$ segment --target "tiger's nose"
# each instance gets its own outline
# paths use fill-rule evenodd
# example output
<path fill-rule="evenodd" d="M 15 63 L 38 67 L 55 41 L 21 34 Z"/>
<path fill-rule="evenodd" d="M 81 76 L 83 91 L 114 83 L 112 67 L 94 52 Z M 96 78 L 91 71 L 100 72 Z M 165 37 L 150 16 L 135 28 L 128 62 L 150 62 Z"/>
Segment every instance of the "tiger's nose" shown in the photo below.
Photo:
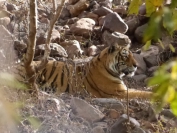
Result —
<path fill-rule="evenodd" d="M 133 64 L 134 68 L 135 67 L 139 66 L 137 64 Z"/>

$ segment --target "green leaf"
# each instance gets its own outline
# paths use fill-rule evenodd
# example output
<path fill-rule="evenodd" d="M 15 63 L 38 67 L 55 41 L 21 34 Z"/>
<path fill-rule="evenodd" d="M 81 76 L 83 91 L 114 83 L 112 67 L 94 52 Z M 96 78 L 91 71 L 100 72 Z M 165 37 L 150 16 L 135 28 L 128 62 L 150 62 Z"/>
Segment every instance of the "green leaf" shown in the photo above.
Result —
<path fill-rule="evenodd" d="M 163 10 L 163 27 L 168 31 L 171 36 L 174 30 L 174 25 L 175 27 L 174 23 L 175 24 L 173 20 L 173 14 L 171 10 L 167 7 L 164 7 Z"/>
<path fill-rule="evenodd" d="M 148 50 L 151 44 L 151 40 L 147 41 L 145 45 L 143 47 L 144 50 Z"/>
<path fill-rule="evenodd" d="M 175 52 L 175 49 L 172 44 L 169 44 L 169 48 L 170 48 L 172 52 Z"/>
<path fill-rule="evenodd" d="M 142 0 L 132 0 L 128 9 L 128 14 L 138 14 L 139 8 L 139 7 L 142 3 Z"/>
<path fill-rule="evenodd" d="M 14 76 L 10 74 L 6 73 L 0 73 L 0 82 L 1 80 L 0 85 L 4 85 L 14 88 L 22 89 L 26 89 L 26 86 L 22 83 L 18 82 Z"/>
<path fill-rule="evenodd" d="M 175 9 L 177 6 L 177 0 L 171 0 L 170 9 Z"/>
<path fill-rule="evenodd" d="M 175 94 L 175 98 L 174 98 L 172 102 L 171 100 L 170 106 L 172 110 L 173 113 L 175 113 L 173 114 L 177 116 L 177 91 Z"/>
<path fill-rule="evenodd" d="M 145 42 L 149 40 L 153 40 L 157 41 L 158 39 L 159 38 L 160 38 L 161 31 L 161 27 L 160 24 L 161 26 L 162 15 L 161 11 L 157 12 L 156 12 L 152 14 L 149 23 L 148 21 L 148 26 L 145 30 L 143 38 L 144 43 Z"/>
<path fill-rule="evenodd" d="M 175 88 L 173 86 L 169 85 L 168 87 L 168 91 L 166 93 L 165 98 L 165 102 L 169 103 L 174 99 L 175 95 Z"/>
<path fill-rule="evenodd" d="M 159 38 L 158 41 L 160 45 L 163 49 L 165 48 L 161 40 Z"/>
<path fill-rule="evenodd" d="M 40 125 L 40 123 L 39 119 L 38 119 L 34 117 L 28 117 L 28 119 L 34 129 L 38 129 Z"/>
<path fill-rule="evenodd" d="M 169 74 L 167 74 L 163 73 L 165 74 L 160 74 L 151 78 L 148 83 L 149 87 L 150 86 L 161 84 L 168 81 L 170 78 Z"/>
<path fill-rule="evenodd" d="M 149 16 L 154 12 L 156 11 L 156 8 L 153 3 L 154 0 L 145 0 L 146 4 L 146 15 Z"/>

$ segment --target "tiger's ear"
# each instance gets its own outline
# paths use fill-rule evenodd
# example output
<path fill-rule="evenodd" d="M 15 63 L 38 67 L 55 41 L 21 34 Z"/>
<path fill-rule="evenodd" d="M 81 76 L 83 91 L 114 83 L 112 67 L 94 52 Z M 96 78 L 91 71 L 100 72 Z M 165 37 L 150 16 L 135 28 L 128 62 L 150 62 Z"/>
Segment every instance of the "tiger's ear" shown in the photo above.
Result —
<path fill-rule="evenodd" d="M 114 43 L 111 45 L 110 46 L 108 50 L 108 53 L 112 53 L 118 49 L 120 49 L 120 45 L 117 44 L 119 43 Z"/>
<path fill-rule="evenodd" d="M 108 50 L 108 53 L 113 53 L 116 49 L 115 45 L 111 45 Z"/>

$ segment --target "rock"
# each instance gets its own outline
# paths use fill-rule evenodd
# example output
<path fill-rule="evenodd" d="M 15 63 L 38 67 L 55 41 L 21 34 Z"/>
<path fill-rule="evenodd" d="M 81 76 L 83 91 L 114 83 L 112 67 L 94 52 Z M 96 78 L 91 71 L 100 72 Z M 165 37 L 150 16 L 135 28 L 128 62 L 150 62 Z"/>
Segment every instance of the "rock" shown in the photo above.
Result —
<path fill-rule="evenodd" d="M 56 43 L 50 43 L 51 53 L 50 51 L 50 56 L 55 57 L 68 57 L 68 56 L 64 48 L 58 44 Z M 35 52 L 35 56 L 43 55 L 45 50 L 45 44 L 40 44 L 42 45 L 37 45 L 36 48 Z"/>
<path fill-rule="evenodd" d="M 144 60 L 142 55 L 134 53 L 133 54 L 133 55 L 136 61 L 137 61 L 138 67 L 136 73 L 136 75 L 142 74 L 146 74 L 145 73 L 147 69 L 146 64 Z"/>
<path fill-rule="evenodd" d="M 139 17 L 133 17 L 133 18 L 127 21 L 126 24 L 128 25 L 128 29 L 127 34 L 131 34 L 130 35 L 134 34 L 135 30 L 136 30 L 140 23 L 140 22 L 138 18 Z"/>
<path fill-rule="evenodd" d="M 121 0 L 113 0 L 113 4 L 117 5 L 121 5 L 123 1 Z"/>
<path fill-rule="evenodd" d="M 131 130 L 129 129 L 133 130 L 130 128 L 134 127 L 132 128 L 137 127 L 141 126 L 140 125 L 138 121 L 131 117 L 129 117 L 130 121 L 130 124 L 128 125 L 126 125 L 126 122 L 128 122 L 128 118 L 126 114 L 124 114 L 120 117 L 119 118 L 119 119 L 115 122 L 111 128 L 111 129 L 110 133 L 117 133 L 117 132 L 121 133 L 125 133 L 129 131 Z"/>
<path fill-rule="evenodd" d="M 90 46 L 87 50 L 87 55 L 89 56 L 93 56 L 99 53 L 100 51 L 97 46 L 94 45 Z"/>
<path fill-rule="evenodd" d="M 18 51 L 19 53 L 23 53 L 24 51 L 27 47 L 27 46 L 24 42 L 16 40 L 14 42 L 14 49 Z"/>
<path fill-rule="evenodd" d="M 2 25 L 0 25 L 0 32 L 1 30 L 0 35 L 0 39 L 1 43 L 0 45 L 2 52 L 1 50 L 1 55 L 5 57 L 3 58 L 6 60 L 1 59 L 1 65 L 6 64 L 6 65 L 10 65 L 11 62 L 11 64 L 16 61 L 17 56 L 14 49 L 14 38 L 12 34 Z"/>
<path fill-rule="evenodd" d="M 66 41 L 60 44 L 65 48 L 65 49 L 68 55 L 69 56 L 67 57 L 72 59 L 76 56 L 77 57 L 82 55 L 83 54 L 83 50 L 82 50 L 78 41 L 76 40 L 69 40 L 71 41 Z"/>
<path fill-rule="evenodd" d="M 93 30 L 94 24 L 95 26 L 95 21 L 93 19 L 87 18 L 82 18 L 80 19 L 74 24 L 70 27 L 70 31 L 75 34 L 78 35 L 83 35 L 87 37 L 89 37 L 91 33 Z"/>
<path fill-rule="evenodd" d="M 71 18 L 67 20 L 67 24 L 70 25 L 75 23 L 80 19 L 78 17 L 75 17 Z"/>
<path fill-rule="evenodd" d="M 0 1 L 0 11 L 3 10 L 7 10 L 7 8 L 3 1 Z"/>
<path fill-rule="evenodd" d="M 111 13 L 107 15 L 99 21 L 99 25 L 104 27 L 103 28 L 103 29 L 107 29 L 112 32 L 115 32 L 126 33 L 128 29 L 128 26 L 127 25 L 119 15 L 115 12 L 114 12 L 112 13 Z"/>
<path fill-rule="evenodd" d="M 102 127 L 98 126 L 94 127 L 91 131 L 91 133 L 105 133 L 105 132 Z"/>
<path fill-rule="evenodd" d="M 130 133 L 146 133 L 146 131 L 145 131 L 141 128 L 137 127 Z"/>
<path fill-rule="evenodd" d="M 105 1 L 99 2 L 100 6 L 104 6 L 110 9 L 112 8 L 112 0 L 107 0 Z"/>
<path fill-rule="evenodd" d="M 148 24 L 144 24 L 144 25 L 138 27 L 135 31 L 135 37 L 138 42 L 141 43 L 143 42 L 143 37 L 145 29 L 147 28 Z"/>
<path fill-rule="evenodd" d="M 115 12 L 119 14 L 120 16 L 124 16 L 127 15 L 127 6 L 119 5 L 120 6 L 115 6 L 117 7 L 113 8 L 113 12 Z"/>
<path fill-rule="evenodd" d="M 78 2 L 80 0 L 68 0 L 69 5 L 70 4 L 74 4 Z"/>
<path fill-rule="evenodd" d="M 146 6 L 144 2 L 139 8 L 138 14 L 144 16 L 142 15 L 146 15 Z"/>
<path fill-rule="evenodd" d="M 68 9 L 64 6 L 64 7 L 61 13 L 60 17 L 61 19 L 65 19 L 71 16 L 71 15 Z"/>
<path fill-rule="evenodd" d="M 172 119 L 176 119 L 177 121 L 177 118 L 172 112 L 170 109 L 165 109 L 161 111 L 160 115 L 164 115 L 164 116 L 169 118 Z"/>
<path fill-rule="evenodd" d="M 3 10 L 1 10 L 0 13 L 0 18 L 9 17 L 12 15 L 9 11 Z"/>
<path fill-rule="evenodd" d="M 149 106 L 148 109 L 148 114 L 149 118 L 148 116 L 148 121 L 153 122 L 157 122 L 158 120 L 158 116 L 155 112 L 154 108 L 151 106 Z"/>
<path fill-rule="evenodd" d="M 123 104 L 121 104 L 123 103 L 118 100 L 111 98 L 93 98 L 92 101 L 92 103 L 97 105 L 109 108 L 119 110 L 120 111 L 125 109 Z"/>
<path fill-rule="evenodd" d="M 79 15 L 80 13 L 88 8 L 89 4 L 87 0 L 80 0 L 74 5 L 69 5 L 67 8 L 69 11 L 72 17 L 75 17 Z"/>
<path fill-rule="evenodd" d="M 112 34 L 109 32 L 108 31 L 104 31 L 104 33 L 102 35 L 102 39 L 104 43 L 108 46 L 113 45 L 111 44 L 117 43 L 121 46 L 125 46 L 130 44 L 131 42 L 131 41 L 127 35 L 122 34 L 118 32 L 113 32 Z"/>
<path fill-rule="evenodd" d="M 158 66 L 154 66 L 149 68 L 147 74 L 148 72 L 148 76 L 153 76 L 155 71 L 160 67 Z"/>
<path fill-rule="evenodd" d="M 2 25 L 6 27 L 10 24 L 10 18 L 8 17 L 2 17 L 4 18 L 0 18 L 0 25 Z"/>
<path fill-rule="evenodd" d="M 52 30 L 51 41 L 53 43 L 58 43 L 60 40 L 60 34 L 58 30 L 54 29 Z"/>
<path fill-rule="evenodd" d="M 47 37 L 47 35 L 45 31 L 41 29 L 42 30 L 38 30 L 37 32 L 36 39 L 36 45 L 45 44 Z"/>
<path fill-rule="evenodd" d="M 143 74 L 139 74 L 141 75 L 134 75 L 132 78 L 137 82 L 143 82 L 147 77 L 147 75 Z"/>
<path fill-rule="evenodd" d="M 77 17 L 82 18 L 89 18 L 94 20 L 96 25 L 97 23 L 98 25 L 98 15 L 94 13 L 85 11 L 83 12 Z"/>
<path fill-rule="evenodd" d="M 108 113 L 108 116 L 112 119 L 116 119 L 121 115 L 114 109 L 110 109 Z"/>
<path fill-rule="evenodd" d="M 41 23 L 49 24 L 50 20 L 49 22 L 48 18 L 42 17 L 40 20 Z"/>
<path fill-rule="evenodd" d="M 93 123 L 93 127 L 100 127 L 105 130 L 107 130 L 108 126 L 108 123 L 106 121 L 103 121 L 99 122 L 95 122 Z"/>
<path fill-rule="evenodd" d="M 144 60 L 146 63 L 148 67 L 158 66 L 159 65 L 158 62 L 159 49 L 158 46 L 151 45 L 148 50 L 144 51 L 142 51 L 140 55 L 142 55 Z"/>
<path fill-rule="evenodd" d="M 18 10 L 18 7 L 16 5 L 9 3 L 8 2 L 6 6 L 8 11 L 11 12 L 14 10 Z"/>
<path fill-rule="evenodd" d="M 41 101 L 43 102 L 43 106 L 45 106 L 46 110 L 47 110 L 50 111 L 48 110 L 53 111 L 58 111 L 58 113 L 61 109 L 61 101 L 60 103 L 59 99 L 53 98 L 48 98 L 47 100 Z"/>
<path fill-rule="evenodd" d="M 94 122 L 94 121 L 102 119 L 104 116 L 104 114 L 97 109 L 93 107 L 93 106 L 89 104 L 85 101 L 81 99 L 77 98 L 74 98 L 74 96 L 71 100 L 71 108 L 73 112 L 76 116 L 81 117 L 83 118 L 89 122 Z"/>
<path fill-rule="evenodd" d="M 103 7 L 100 7 L 92 12 L 96 14 L 99 16 L 105 16 L 110 13 L 112 13 L 114 12 L 110 9 L 106 7 L 102 6 Z"/>

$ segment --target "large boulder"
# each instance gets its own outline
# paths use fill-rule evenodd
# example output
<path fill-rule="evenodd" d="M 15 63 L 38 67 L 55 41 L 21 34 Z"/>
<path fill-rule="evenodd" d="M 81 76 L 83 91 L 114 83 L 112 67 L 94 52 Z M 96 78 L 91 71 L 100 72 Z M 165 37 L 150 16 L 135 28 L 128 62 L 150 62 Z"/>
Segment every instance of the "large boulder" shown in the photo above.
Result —
<path fill-rule="evenodd" d="M 108 46 L 113 45 L 111 44 L 118 43 L 120 45 L 125 46 L 130 44 L 131 42 L 131 41 L 128 36 L 118 32 L 115 32 L 111 33 L 107 31 L 104 31 L 103 35 L 102 33 L 102 39 L 104 43 Z"/>
<path fill-rule="evenodd" d="M 119 15 L 115 12 L 114 12 L 112 13 L 111 13 L 107 15 L 99 21 L 99 25 L 104 27 L 102 28 L 105 29 L 106 29 L 112 32 L 115 32 L 126 33 L 128 29 L 128 26 L 127 25 Z"/>
<path fill-rule="evenodd" d="M 95 21 L 93 19 L 87 18 L 82 18 L 80 19 L 74 24 L 70 27 L 70 31 L 75 34 L 78 35 L 83 35 L 89 37 L 91 33 L 93 30 L 94 24 L 95 26 Z"/>

